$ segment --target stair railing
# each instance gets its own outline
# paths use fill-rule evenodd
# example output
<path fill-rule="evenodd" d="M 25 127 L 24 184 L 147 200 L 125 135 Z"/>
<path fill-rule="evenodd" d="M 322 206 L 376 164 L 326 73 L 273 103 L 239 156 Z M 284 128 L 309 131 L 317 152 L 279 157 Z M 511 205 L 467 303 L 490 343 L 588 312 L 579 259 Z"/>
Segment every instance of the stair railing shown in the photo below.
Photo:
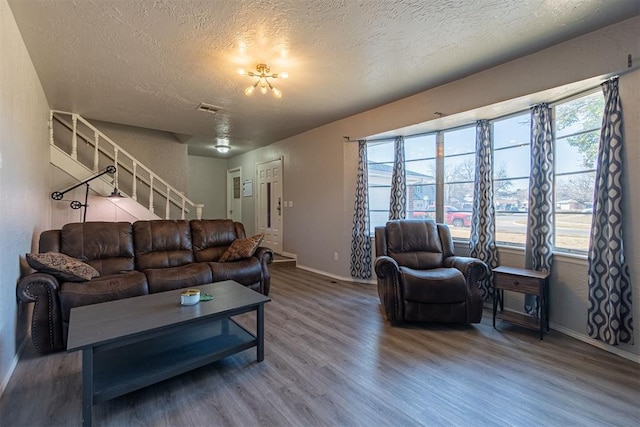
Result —
<path fill-rule="evenodd" d="M 188 207 L 194 208 L 196 219 L 201 219 L 204 205 L 195 203 L 152 171 L 90 123 L 78 114 L 55 110 L 50 110 L 49 131 L 50 144 L 66 151 L 62 146 L 56 144 L 54 137 L 54 120 L 59 123 L 71 132 L 71 145 L 69 154 L 71 158 L 83 164 L 87 161 L 79 156 L 78 139 L 89 145 L 92 151 L 90 165 L 84 164 L 96 173 L 99 169 L 101 157 L 112 162 L 118 168 L 114 176 L 114 187 L 119 189 L 124 195 L 120 185 L 121 171 L 125 171 L 127 176 L 131 176 L 131 181 L 128 186 L 131 190 L 131 198 L 142 203 L 139 199 L 139 188 L 141 184 L 149 189 L 147 197 L 149 210 L 154 214 L 157 206 L 155 196 L 164 201 L 165 219 L 171 219 L 172 207 L 179 210 L 181 219 L 185 219 L 187 214 L 192 210 Z M 79 130 L 79 122 L 93 133 L 92 137 Z M 68 115 L 71 119 L 70 123 L 63 118 Z"/>

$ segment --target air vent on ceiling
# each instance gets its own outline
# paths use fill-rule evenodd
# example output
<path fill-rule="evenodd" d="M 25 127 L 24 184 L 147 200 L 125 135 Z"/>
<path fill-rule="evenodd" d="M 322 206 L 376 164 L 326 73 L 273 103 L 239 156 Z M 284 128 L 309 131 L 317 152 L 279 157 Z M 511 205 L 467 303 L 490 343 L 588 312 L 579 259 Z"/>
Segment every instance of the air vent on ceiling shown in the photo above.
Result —
<path fill-rule="evenodd" d="M 214 114 L 218 112 L 218 111 L 222 108 L 217 106 L 209 104 L 204 103 L 200 103 L 198 107 L 197 106 L 197 110 L 206 112 Z"/>

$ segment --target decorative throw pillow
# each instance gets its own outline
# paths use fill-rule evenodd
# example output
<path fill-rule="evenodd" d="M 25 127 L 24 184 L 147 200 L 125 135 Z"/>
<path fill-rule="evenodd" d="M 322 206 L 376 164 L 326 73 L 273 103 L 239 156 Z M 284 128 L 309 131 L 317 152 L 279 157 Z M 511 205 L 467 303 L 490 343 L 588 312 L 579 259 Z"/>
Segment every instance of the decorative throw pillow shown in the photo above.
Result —
<path fill-rule="evenodd" d="M 229 248 L 225 252 L 217 262 L 224 262 L 233 261 L 253 256 L 256 250 L 264 238 L 264 234 L 260 234 L 244 239 L 238 239 L 234 240 Z"/>
<path fill-rule="evenodd" d="M 29 265 L 37 271 L 51 274 L 60 280 L 77 282 L 86 281 L 99 276 L 99 272 L 91 266 L 77 259 L 61 253 L 51 252 L 33 254 L 27 253 L 26 258 Z"/>

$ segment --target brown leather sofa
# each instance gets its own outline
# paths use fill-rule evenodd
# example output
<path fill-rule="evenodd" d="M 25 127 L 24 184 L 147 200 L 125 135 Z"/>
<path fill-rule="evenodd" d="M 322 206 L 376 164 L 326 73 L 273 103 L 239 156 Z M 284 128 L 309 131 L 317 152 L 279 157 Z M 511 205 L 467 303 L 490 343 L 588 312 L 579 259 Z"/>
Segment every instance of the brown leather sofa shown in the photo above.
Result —
<path fill-rule="evenodd" d="M 428 220 L 396 220 L 387 222 L 385 226 L 375 228 L 376 259 L 375 264 L 379 297 L 387 319 L 395 323 L 411 321 L 457 323 L 477 323 L 481 321 L 483 305 L 477 282 L 485 278 L 488 272 L 487 264 L 475 258 L 455 256 L 453 242 L 448 226 Z"/>
<path fill-rule="evenodd" d="M 252 257 L 229 262 L 217 262 L 232 242 L 246 237 L 243 224 L 230 220 L 156 220 L 152 221 L 122 222 L 92 222 L 67 224 L 59 230 L 49 230 L 42 233 L 39 240 L 39 252 L 58 252 L 80 260 L 96 269 L 100 275 L 88 281 L 78 282 L 59 280 L 52 274 L 37 271 L 22 278 L 17 285 L 18 302 L 34 303 L 31 331 L 33 343 L 39 353 L 44 354 L 65 349 L 71 308 L 75 307 L 232 279 L 268 296 L 270 283 L 268 264 L 273 260 L 273 252 L 268 248 L 259 246 Z"/>

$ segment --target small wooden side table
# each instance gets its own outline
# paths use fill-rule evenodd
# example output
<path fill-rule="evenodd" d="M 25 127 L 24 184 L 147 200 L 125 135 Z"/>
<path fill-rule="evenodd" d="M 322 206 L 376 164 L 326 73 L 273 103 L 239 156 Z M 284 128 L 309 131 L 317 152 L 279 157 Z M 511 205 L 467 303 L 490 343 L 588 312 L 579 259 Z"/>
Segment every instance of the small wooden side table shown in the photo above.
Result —
<path fill-rule="evenodd" d="M 548 299 L 549 295 L 548 282 L 549 273 L 532 270 L 502 266 L 493 269 L 494 281 L 493 320 L 493 327 L 495 328 L 496 322 L 496 318 L 525 327 L 539 330 L 541 341 L 543 338 L 544 330 L 545 326 L 549 332 L 549 304 Z M 514 292 L 532 295 L 539 297 L 539 312 L 538 316 L 534 316 L 520 312 L 504 309 L 504 291 Z M 498 305 L 501 307 L 498 312 Z"/>

